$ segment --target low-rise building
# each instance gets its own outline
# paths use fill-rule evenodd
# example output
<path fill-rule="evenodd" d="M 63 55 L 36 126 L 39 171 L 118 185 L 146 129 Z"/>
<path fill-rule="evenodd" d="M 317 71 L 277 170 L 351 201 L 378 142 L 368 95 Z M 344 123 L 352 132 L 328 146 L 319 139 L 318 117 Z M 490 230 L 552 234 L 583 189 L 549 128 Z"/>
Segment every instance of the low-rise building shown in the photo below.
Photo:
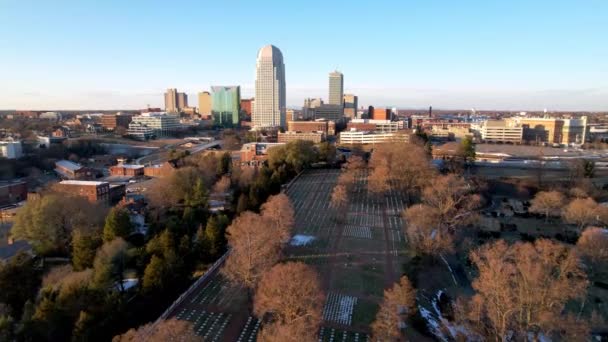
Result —
<path fill-rule="evenodd" d="M 85 198 L 91 202 L 99 202 L 109 204 L 111 199 L 110 190 L 110 185 L 108 182 L 100 181 L 67 180 L 64 180 L 57 184 L 56 190 L 65 193 Z"/>
<path fill-rule="evenodd" d="M 13 180 L 11 181 L 0 181 L 0 206 L 8 205 L 23 201 L 27 199 L 27 186 L 25 182 L 18 180 Z"/>
<path fill-rule="evenodd" d="M 127 133 L 137 139 L 145 140 L 154 137 L 164 137 L 183 129 L 178 116 L 165 113 L 144 113 L 140 115 L 133 117 L 128 129 Z"/>
<path fill-rule="evenodd" d="M 113 131 L 118 127 L 128 128 L 133 116 L 121 113 L 115 114 L 104 114 L 101 119 L 101 124 L 105 130 Z"/>
<path fill-rule="evenodd" d="M 284 145 L 284 143 L 248 143 L 243 145 L 240 151 L 240 160 L 241 164 L 255 165 L 259 165 L 267 159 L 268 150 L 273 147 L 278 146 Z"/>
<path fill-rule="evenodd" d="M 325 141 L 325 133 L 321 132 L 303 132 L 290 131 L 283 133 L 278 131 L 278 143 L 286 143 L 290 141 L 298 140 L 302 140 L 311 141 L 314 143 L 319 143 Z"/>
<path fill-rule="evenodd" d="M 342 105 L 323 104 L 313 109 L 308 109 L 314 113 L 314 119 L 323 119 L 333 121 L 340 121 L 343 117 L 343 109 Z"/>
<path fill-rule="evenodd" d="M 321 119 L 322 120 L 308 121 L 288 121 L 288 131 L 303 132 L 323 132 L 327 136 L 335 134 L 335 122 Z"/>
<path fill-rule="evenodd" d="M 110 174 L 113 176 L 132 176 L 130 177 L 143 176 L 144 174 L 144 166 L 142 165 L 124 164 L 121 164 L 110 167 Z"/>
<path fill-rule="evenodd" d="M 55 171 L 61 178 L 75 180 L 81 180 L 93 178 L 94 174 L 92 170 L 77 163 L 67 160 L 60 160 L 55 163 Z"/>
<path fill-rule="evenodd" d="M 150 177 L 159 178 L 166 177 L 173 173 L 175 171 L 176 167 L 173 163 L 169 162 L 165 162 L 165 163 L 147 166 L 144 169 L 144 175 Z"/>
<path fill-rule="evenodd" d="M 396 142 L 394 143 L 404 142 L 406 143 L 410 141 L 410 137 L 411 133 L 408 131 L 402 131 L 387 133 L 378 133 L 366 131 L 348 130 L 350 131 L 344 131 L 339 134 L 339 140 L 340 144 L 346 145 L 351 144 L 370 144 L 389 143 Z"/>

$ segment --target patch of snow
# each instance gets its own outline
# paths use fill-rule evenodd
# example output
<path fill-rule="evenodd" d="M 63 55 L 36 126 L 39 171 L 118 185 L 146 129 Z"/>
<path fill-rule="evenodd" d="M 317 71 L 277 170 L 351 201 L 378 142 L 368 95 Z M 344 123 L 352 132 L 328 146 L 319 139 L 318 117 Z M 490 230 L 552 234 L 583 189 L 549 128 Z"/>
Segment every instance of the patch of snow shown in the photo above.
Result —
<path fill-rule="evenodd" d="M 304 246 L 310 243 L 316 239 L 314 236 L 304 235 L 298 234 L 293 236 L 290 242 L 290 245 L 295 246 Z"/>

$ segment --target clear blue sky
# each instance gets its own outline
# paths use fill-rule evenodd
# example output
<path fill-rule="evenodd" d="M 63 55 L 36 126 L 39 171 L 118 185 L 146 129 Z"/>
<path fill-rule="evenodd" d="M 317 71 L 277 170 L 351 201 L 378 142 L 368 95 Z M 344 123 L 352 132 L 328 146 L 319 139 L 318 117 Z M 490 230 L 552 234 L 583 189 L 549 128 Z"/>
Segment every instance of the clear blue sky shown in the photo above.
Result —
<path fill-rule="evenodd" d="M 271 43 L 282 49 L 286 65 L 288 106 L 300 106 L 305 97 L 327 97 L 327 74 L 337 67 L 345 76 L 345 90 L 359 95 L 361 105 L 386 105 L 407 108 L 422 108 L 432 105 L 437 108 L 588 110 L 608 110 L 608 0 L 547 0 L 503 1 L 485 0 L 315 1 L 240 1 L 38 0 L 0 0 L 0 109 L 35 109 L 138 108 L 162 105 L 162 94 L 167 87 L 175 87 L 190 94 L 190 105 L 198 105 L 194 94 L 215 85 L 241 85 L 243 96 L 253 96 L 255 58 L 259 47 Z"/>

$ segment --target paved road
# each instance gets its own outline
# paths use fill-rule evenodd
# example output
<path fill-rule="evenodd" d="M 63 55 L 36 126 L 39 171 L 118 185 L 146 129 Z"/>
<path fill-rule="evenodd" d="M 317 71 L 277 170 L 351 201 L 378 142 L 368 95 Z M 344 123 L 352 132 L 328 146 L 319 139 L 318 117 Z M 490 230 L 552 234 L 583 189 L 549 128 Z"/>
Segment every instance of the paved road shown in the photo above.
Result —
<path fill-rule="evenodd" d="M 152 154 L 136 159 L 135 164 L 142 165 L 159 164 L 168 161 L 168 157 L 169 151 L 174 145 L 167 146 L 157 153 Z M 205 150 L 209 148 L 219 146 L 221 147 L 223 143 L 221 140 L 216 140 L 211 142 L 193 147 L 187 150 L 191 154 L 195 154 Z"/>

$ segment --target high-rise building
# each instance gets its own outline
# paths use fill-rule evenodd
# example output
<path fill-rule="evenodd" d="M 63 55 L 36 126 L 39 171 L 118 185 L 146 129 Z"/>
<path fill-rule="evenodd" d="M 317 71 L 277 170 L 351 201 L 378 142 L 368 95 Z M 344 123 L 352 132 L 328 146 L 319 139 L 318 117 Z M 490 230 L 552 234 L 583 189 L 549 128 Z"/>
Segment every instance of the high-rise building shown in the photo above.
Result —
<path fill-rule="evenodd" d="M 185 93 L 177 93 L 177 105 L 178 111 L 182 111 L 184 108 L 188 107 L 188 101 L 187 94 Z"/>
<path fill-rule="evenodd" d="M 176 113 L 187 107 L 188 107 L 187 94 L 183 93 L 179 93 L 176 88 L 171 88 L 166 91 L 164 95 L 165 105 L 165 111 L 169 113 Z"/>
<path fill-rule="evenodd" d="M 254 109 L 252 115 L 252 122 L 255 129 L 260 128 L 285 127 L 286 123 L 286 97 L 285 68 L 281 51 L 276 47 L 272 45 L 266 45 L 259 50 L 256 63 L 255 98 Z"/>
<path fill-rule="evenodd" d="M 212 114 L 215 126 L 225 127 L 234 127 L 239 124 L 240 102 L 240 86 L 211 86 L 212 94 Z"/>
<path fill-rule="evenodd" d="M 198 96 L 199 106 L 199 113 L 202 117 L 203 116 L 207 117 L 211 115 L 212 103 L 211 95 L 209 92 L 205 91 L 203 92 L 199 92 Z"/>
<path fill-rule="evenodd" d="M 335 71 L 329 74 L 329 105 L 338 105 L 343 106 L 343 94 L 344 96 L 343 89 L 344 87 L 343 74 L 337 71 Z"/>
<path fill-rule="evenodd" d="M 171 88 L 166 91 L 164 95 L 165 103 L 165 111 L 168 112 L 174 113 L 178 111 L 177 98 L 177 89 L 173 88 Z"/>
<path fill-rule="evenodd" d="M 356 95 L 350 94 L 344 94 L 343 98 L 344 106 L 344 116 L 345 116 L 352 119 L 356 118 L 357 114 L 358 101 L 358 97 Z"/>
<path fill-rule="evenodd" d="M 324 119 L 328 120 L 337 121 L 341 120 L 343 116 L 343 108 L 339 105 L 324 104 L 320 106 L 313 109 L 314 113 L 314 119 Z"/>

